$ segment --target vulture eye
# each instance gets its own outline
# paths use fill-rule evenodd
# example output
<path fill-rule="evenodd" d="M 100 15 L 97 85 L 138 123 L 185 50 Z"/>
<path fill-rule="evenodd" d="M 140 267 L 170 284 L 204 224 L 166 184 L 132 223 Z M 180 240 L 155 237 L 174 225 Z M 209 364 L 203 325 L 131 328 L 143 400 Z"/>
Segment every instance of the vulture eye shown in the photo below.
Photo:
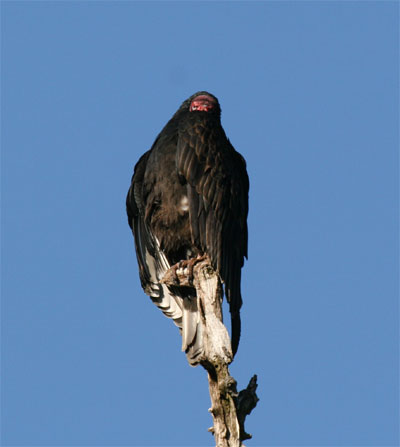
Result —
<path fill-rule="evenodd" d="M 200 95 L 196 97 L 191 101 L 190 108 L 189 107 L 190 112 L 195 111 L 203 111 L 207 112 L 215 107 L 215 99 L 208 95 Z"/>

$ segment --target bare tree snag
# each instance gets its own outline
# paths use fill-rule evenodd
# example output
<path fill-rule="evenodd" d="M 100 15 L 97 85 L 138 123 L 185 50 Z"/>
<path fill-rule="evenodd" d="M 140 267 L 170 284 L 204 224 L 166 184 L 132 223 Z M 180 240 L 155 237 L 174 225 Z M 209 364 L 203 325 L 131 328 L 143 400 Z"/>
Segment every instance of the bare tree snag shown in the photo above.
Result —
<path fill-rule="evenodd" d="M 222 289 L 219 276 L 211 266 L 209 260 L 207 259 L 195 264 L 192 277 L 188 268 L 182 268 L 175 271 L 168 271 L 162 282 L 176 286 L 176 278 L 178 278 L 180 286 L 195 286 L 201 318 L 204 347 L 204 352 L 200 361 L 201 365 L 207 370 L 211 403 L 210 411 L 212 415 L 214 426 L 208 430 L 214 434 L 216 447 L 243 447 L 242 440 L 251 439 L 251 435 L 246 433 L 244 427 L 245 418 L 255 407 L 259 399 L 256 394 L 257 382 L 257 375 L 253 376 L 245 390 L 237 392 L 236 382 L 229 372 L 228 365 L 232 362 L 233 358 L 230 339 L 227 330 L 222 321 Z"/>

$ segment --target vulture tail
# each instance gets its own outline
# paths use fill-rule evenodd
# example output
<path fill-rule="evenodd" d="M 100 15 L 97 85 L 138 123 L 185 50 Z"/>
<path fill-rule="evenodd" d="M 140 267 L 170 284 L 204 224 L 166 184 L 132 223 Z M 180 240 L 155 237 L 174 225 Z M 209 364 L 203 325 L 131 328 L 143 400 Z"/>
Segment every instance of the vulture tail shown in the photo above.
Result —
<path fill-rule="evenodd" d="M 182 338 L 182 350 L 186 353 L 188 361 L 191 366 L 196 366 L 199 362 L 200 357 L 203 351 L 203 344 L 201 331 L 201 327 L 199 323 L 200 316 L 198 311 L 197 296 L 192 297 L 190 293 L 185 293 L 178 287 L 170 287 L 160 282 L 170 267 L 168 260 L 160 248 L 159 242 L 155 236 L 151 234 L 142 219 L 137 219 L 134 223 L 134 235 L 136 243 L 136 249 L 141 275 L 141 281 L 143 289 L 153 302 L 168 318 L 172 319 L 181 332 Z"/>
<path fill-rule="evenodd" d="M 184 298 L 177 296 L 169 290 L 167 286 L 163 284 L 153 284 L 153 287 L 147 288 L 146 292 L 150 297 L 153 302 L 168 318 L 172 319 L 175 324 L 179 328 L 182 338 L 182 351 L 185 351 L 188 361 L 191 366 L 195 366 L 199 364 L 200 358 L 203 352 L 203 340 L 201 331 L 200 316 L 198 309 L 197 298 L 189 296 Z"/>
<path fill-rule="evenodd" d="M 198 309 L 198 301 L 197 296 L 192 297 L 190 296 L 182 299 L 183 307 L 182 324 L 181 328 L 182 342 L 182 351 L 185 351 L 188 361 L 191 366 L 196 366 L 199 362 L 199 360 L 203 352 L 203 340 L 201 331 L 200 316 Z"/>

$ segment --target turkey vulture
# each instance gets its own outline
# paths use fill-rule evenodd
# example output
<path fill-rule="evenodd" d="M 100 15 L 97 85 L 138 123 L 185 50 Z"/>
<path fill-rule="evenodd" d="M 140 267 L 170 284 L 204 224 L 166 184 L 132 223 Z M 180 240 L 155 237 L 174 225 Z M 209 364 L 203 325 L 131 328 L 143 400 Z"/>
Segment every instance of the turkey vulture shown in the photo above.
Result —
<path fill-rule="evenodd" d="M 196 365 L 202 352 L 202 337 L 195 289 L 166 286 L 161 281 L 166 271 L 178 263 L 208 255 L 213 267 L 219 274 L 225 289 L 225 295 L 230 306 L 232 333 L 231 341 L 233 354 L 237 351 L 240 335 L 240 310 L 242 303 L 240 287 L 241 271 L 247 252 L 247 223 L 249 182 L 244 158 L 235 150 L 225 134 L 220 121 L 221 109 L 216 96 L 201 90 L 185 100 L 157 137 L 150 150 L 141 156 L 135 167 L 126 202 L 128 221 L 134 236 L 141 284 L 145 292 L 166 316 L 170 317 L 180 329 L 182 336 L 182 347 L 191 365 Z"/>

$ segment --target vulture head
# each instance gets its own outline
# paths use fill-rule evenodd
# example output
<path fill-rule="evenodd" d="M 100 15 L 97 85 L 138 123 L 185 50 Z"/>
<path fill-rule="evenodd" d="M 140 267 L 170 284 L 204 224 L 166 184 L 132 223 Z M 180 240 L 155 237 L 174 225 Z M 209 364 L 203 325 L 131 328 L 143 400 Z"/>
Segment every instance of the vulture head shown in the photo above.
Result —
<path fill-rule="evenodd" d="M 213 116 L 219 118 L 221 113 L 221 109 L 217 98 L 212 94 L 206 91 L 199 91 L 191 96 L 183 102 L 178 112 L 183 113 L 181 112 L 200 113 L 206 113 Z"/>

